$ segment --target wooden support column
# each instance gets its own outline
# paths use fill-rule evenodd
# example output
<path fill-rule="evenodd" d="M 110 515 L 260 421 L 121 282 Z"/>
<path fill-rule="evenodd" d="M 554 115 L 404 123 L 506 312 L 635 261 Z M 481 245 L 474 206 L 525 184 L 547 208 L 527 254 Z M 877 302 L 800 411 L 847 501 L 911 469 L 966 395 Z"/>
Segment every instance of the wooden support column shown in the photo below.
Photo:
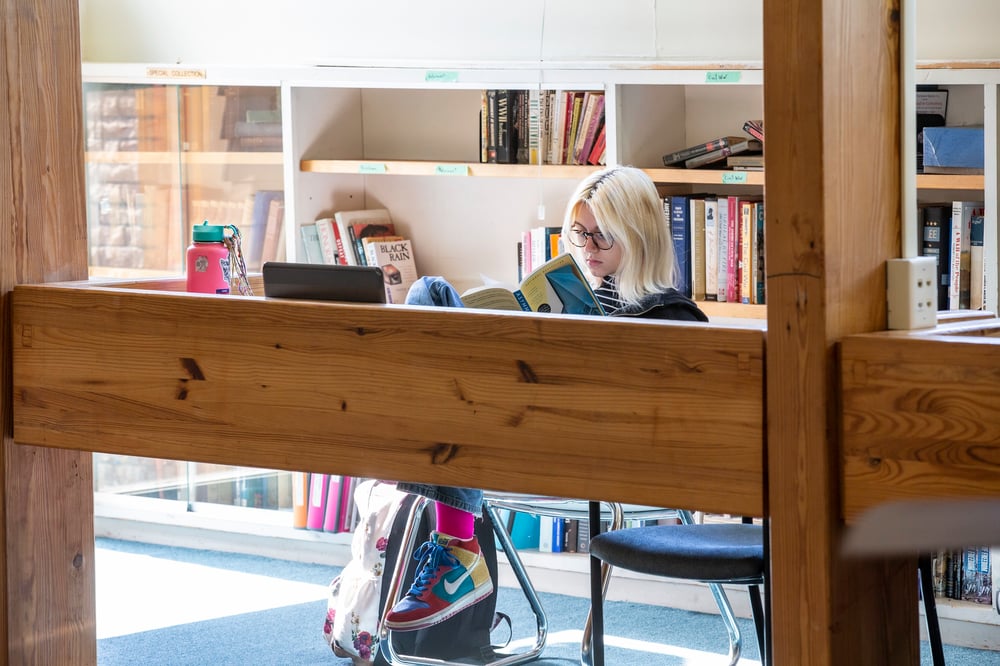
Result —
<path fill-rule="evenodd" d="M 772 554 L 773 654 L 777 665 L 919 664 L 916 561 L 847 560 L 841 556 L 839 390 L 834 346 L 846 335 L 884 329 L 886 320 L 884 260 L 900 255 L 900 179 L 899 0 L 764 0 L 764 82 L 767 147 L 766 205 L 768 336 L 767 346 L 768 492 Z"/>
<path fill-rule="evenodd" d="M 6 530 L 0 532 L 0 597 L 0 662 L 15 664 L 91 664 L 96 663 L 92 463 L 90 453 L 16 445 L 12 438 L 10 291 L 15 284 L 87 278 L 79 17 L 77 0 L 0 0 L 0 422 L 2 426 L 0 512 Z"/>

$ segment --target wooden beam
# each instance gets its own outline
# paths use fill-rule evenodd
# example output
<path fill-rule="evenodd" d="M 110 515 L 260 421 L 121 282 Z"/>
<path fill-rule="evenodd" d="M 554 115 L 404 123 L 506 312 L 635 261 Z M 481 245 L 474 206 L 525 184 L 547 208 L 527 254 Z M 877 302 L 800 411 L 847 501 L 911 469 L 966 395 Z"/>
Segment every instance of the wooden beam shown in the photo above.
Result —
<path fill-rule="evenodd" d="M 915 562 L 845 560 L 840 549 L 843 526 L 840 518 L 838 378 L 834 346 L 844 335 L 883 329 L 886 319 L 884 261 L 900 254 L 900 167 L 899 4 L 897 0 L 765 0 L 764 5 L 764 111 L 768 130 L 766 196 L 768 346 L 767 363 L 768 445 L 768 512 L 771 517 L 773 641 L 776 665 L 915 664 L 919 661 Z"/>
<path fill-rule="evenodd" d="M 378 477 L 754 515 L 762 515 L 764 335 L 760 329 L 656 321 L 570 317 L 404 306 L 376 306 L 45 285 L 17 287 L 13 298 L 15 439 L 20 443 L 164 458 Z"/>
<path fill-rule="evenodd" d="M 997 397 L 1000 393 L 1000 338 L 994 321 L 989 326 L 963 331 L 964 335 L 851 335 L 841 343 L 843 396 L 843 448 L 844 470 L 842 506 L 845 520 L 852 521 L 865 511 L 885 502 L 904 500 L 1000 498 L 1000 413 L 997 409 Z"/>
<path fill-rule="evenodd" d="M 26 0 L 0 0 L 0 380 L 0 423 L 2 427 L 0 509 L 5 528 L 0 537 L 0 662 L 16 664 L 94 664 L 96 659 L 91 456 L 87 453 L 14 445 L 11 428 L 10 290 L 18 283 L 82 279 L 87 274 L 79 20 L 76 0 L 59 0 L 41 3 Z"/>

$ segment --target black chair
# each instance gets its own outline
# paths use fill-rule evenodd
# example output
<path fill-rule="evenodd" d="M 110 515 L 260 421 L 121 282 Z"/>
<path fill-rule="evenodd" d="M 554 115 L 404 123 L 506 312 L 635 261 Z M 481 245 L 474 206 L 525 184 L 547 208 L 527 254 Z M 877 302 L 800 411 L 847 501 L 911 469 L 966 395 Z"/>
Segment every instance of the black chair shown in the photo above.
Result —
<path fill-rule="evenodd" d="M 748 585 L 762 664 L 768 664 L 767 634 L 761 590 L 766 583 L 767 573 L 763 527 L 745 519 L 743 523 L 695 524 L 689 512 L 680 511 L 683 524 L 628 528 L 601 533 L 592 538 L 590 549 L 591 555 L 611 565 L 646 574 L 708 583 L 717 601 L 726 596 L 722 584 Z M 729 635 L 729 657 L 731 666 L 737 663 L 740 657 L 742 643 L 738 626 L 731 612 L 721 614 Z M 603 664 L 603 642 L 595 636 L 594 663 Z M 595 626 L 603 626 L 603 616 L 598 625 L 599 602 L 594 600 Z M 727 599 L 725 604 L 720 603 L 720 609 L 729 607 Z"/>

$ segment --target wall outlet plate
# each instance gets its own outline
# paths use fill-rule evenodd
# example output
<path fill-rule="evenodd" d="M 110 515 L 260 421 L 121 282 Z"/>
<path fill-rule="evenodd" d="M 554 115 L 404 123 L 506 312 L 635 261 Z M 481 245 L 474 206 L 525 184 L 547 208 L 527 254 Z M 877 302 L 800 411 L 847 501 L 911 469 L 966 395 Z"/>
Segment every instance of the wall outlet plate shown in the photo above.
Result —
<path fill-rule="evenodd" d="M 937 258 L 933 256 L 921 256 L 908 258 L 891 259 L 886 262 L 887 274 L 888 328 L 894 330 L 906 330 L 933 327 L 937 325 L 937 281 L 938 277 Z"/>

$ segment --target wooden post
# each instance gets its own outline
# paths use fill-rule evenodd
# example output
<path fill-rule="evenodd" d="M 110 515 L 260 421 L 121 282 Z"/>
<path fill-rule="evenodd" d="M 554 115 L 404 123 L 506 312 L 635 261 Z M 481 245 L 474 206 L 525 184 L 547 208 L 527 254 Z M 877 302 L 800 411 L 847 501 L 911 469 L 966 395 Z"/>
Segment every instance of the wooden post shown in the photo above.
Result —
<path fill-rule="evenodd" d="M 766 205 L 768 342 L 767 346 L 768 474 L 768 510 L 771 517 L 773 641 L 775 665 L 919 664 L 916 561 L 848 561 L 841 556 L 839 389 L 834 345 L 847 334 L 884 329 L 886 319 L 884 261 L 900 254 L 900 171 L 899 0 L 764 0 L 764 72 L 767 143 Z"/>
<path fill-rule="evenodd" d="M 0 423 L 2 427 L 0 505 L 5 531 L 0 533 L 0 592 L 0 647 L 0 660 L 14 664 L 96 664 L 92 463 L 89 453 L 16 445 L 12 439 L 10 291 L 15 284 L 87 278 L 79 17 L 77 0 L 0 0 L 0 378 Z"/>

